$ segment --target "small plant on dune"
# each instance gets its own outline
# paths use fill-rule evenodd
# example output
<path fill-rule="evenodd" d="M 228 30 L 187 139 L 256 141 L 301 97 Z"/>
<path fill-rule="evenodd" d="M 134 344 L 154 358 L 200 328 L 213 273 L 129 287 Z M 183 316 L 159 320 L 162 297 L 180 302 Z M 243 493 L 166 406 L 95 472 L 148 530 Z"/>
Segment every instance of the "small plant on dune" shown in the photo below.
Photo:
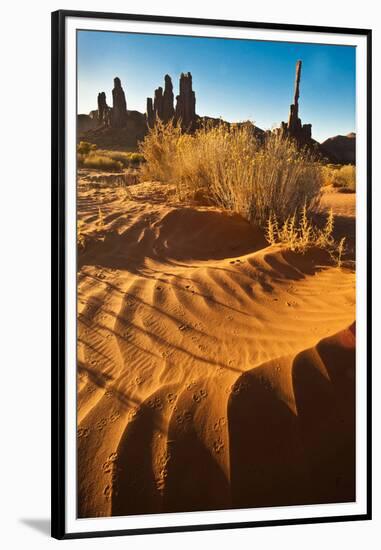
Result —
<path fill-rule="evenodd" d="M 316 245 L 322 248 L 327 248 L 331 247 L 334 243 L 333 233 L 334 225 L 334 217 L 332 207 L 329 211 L 325 226 L 322 230 L 316 230 L 314 233 Z"/>
<path fill-rule="evenodd" d="M 272 212 L 269 216 L 267 223 L 265 235 L 267 241 L 272 245 L 276 244 L 278 238 L 279 230 L 278 223 L 275 214 Z"/>
<path fill-rule="evenodd" d="M 345 237 L 338 242 L 333 238 L 334 221 L 334 217 L 332 209 L 329 211 L 326 222 L 323 228 L 316 226 L 308 217 L 306 205 L 305 204 L 297 216 L 296 212 L 290 217 L 288 217 L 280 226 L 274 212 L 269 216 L 265 236 L 270 245 L 281 244 L 293 251 L 301 253 L 305 253 L 308 248 L 315 247 L 327 250 L 330 255 L 338 267 L 342 267 L 342 257 L 345 251 Z"/>
<path fill-rule="evenodd" d="M 342 256 L 345 251 L 345 245 L 346 237 L 343 237 L 339 242 L 336 250 L 336 254 L 334 258 L 336 261 L 338 267 L 341 267 L 342 265 Z"/>

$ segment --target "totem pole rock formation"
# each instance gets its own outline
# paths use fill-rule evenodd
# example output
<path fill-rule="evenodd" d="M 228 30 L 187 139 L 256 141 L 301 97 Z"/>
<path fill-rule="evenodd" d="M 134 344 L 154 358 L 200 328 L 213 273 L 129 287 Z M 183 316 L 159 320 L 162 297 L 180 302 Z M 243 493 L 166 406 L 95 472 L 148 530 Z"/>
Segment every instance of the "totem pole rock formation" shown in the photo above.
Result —
<path fill-rule="evenodd" d="M 162 113 L 164 122 L 167 122 L 173 118 L 175 113 L 174 108 L 174 98 L 172 81 L 170 76 L 167 73 L 165 76 L 165 85 L 163 97 Z"/>
<path fill-rule="evenodd" d="M 155 118 L 158 118 L 163 121 L 163 91 L 162 87 L 159 87 L 155 90 L 154 95 L 154 105 L 153 103 L 154 108 L 154 112 Z"/>
<path fill-rule="evenodd" d="M 111 122 L 111 126 L 117 128 L 121 128 L 126 126 L 127 118 L 127 106 L 124 92 L 119 78 L 115 76 L 114 81 L 114 87 L 112 91 L 113 103 Z"/>
<path fill-rule="evenodd" d="M 100 123 L 105 126 L 109 126 L 111 121 L 110 119 L 111 117 L 111 110 L 109 106 L 107 105 L 106 96 L 105 92 L 100 92 L 97 99 L 98 105 L 98 109 L 97 116 Z"/>
<path fill-rule="evenodd" d="M 155 116 L 154 111 L 152 98 L 150 97 L 147 98 L 146 117 L 147 123 L 150 128 L 152 128 L 154 124 L 155 120 Z"/>
<path fill-rule="evenodd" d="M 162 87 L 158 87 L 154 93 L 154 100 L 147 98 L 147 104 L 146 119 L 149 127 L 153 126 L 157 118 L 166 123 L 172 119 L 176 122 L 181 121 L 181 125 L 184 131 L 194 131 L 196 124 L 195 101 L 195 93 L 192 88 L 192 78 L 191 73 L 182 73 L 180 79 L 179 94 L 176 98 L 176 110 L 174 107 L 174 98 L 172 81 L 170 75 L 165 75 L 165 84 L 164 93 Z"/>
<path fill-rule="evenodd" d="M 153 126 L 157 117 L 165 123 L 174 118 L 175 111 L 174 108 L 174 98 L 172 81 L 170 75 L 165 75 L 165 82 L 164 93 L 162 87 L 157 88 L 154 93 L 154 99 L 152 102 L 152 98 L 147 98 L 147 105 L 146 118 L 149 127 Z"/>
<path fill-rule="evenodd" d="M 188 131 L 195 130 L 196 120 L 195 103 L 196 105 L 195 93 L 192 88 L 192 76 L 190 72 L 186 73 L 182 73 L 180 77 L 179 95 L 176 98 L 175 120 L 181 121 L 182 129 Z"/>
<path fill-rule="evenodd" d="M 302 65 L 302 61 L 300 59 L 296 64 L 296 71 L 294 91 L 294 103 L 290 105 L 290 110 L 288 122 L 281 122 L 281 130 L 283 134 L 295 140 L 299 146 L 304 146 L 310 143 L 312 138 L 311 139 L 312 124 L 302 124 L 299 115 L 299 91 Z"/>

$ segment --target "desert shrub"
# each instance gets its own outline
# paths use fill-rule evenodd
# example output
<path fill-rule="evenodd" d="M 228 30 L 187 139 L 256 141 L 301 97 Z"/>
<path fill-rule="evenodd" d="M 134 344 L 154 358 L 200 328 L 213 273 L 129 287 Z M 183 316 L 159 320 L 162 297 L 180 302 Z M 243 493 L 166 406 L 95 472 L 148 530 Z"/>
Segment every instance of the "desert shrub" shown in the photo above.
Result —
<path fill-rule="evenodd" d="M 144 161 L 143 155 L 139 153 L 128 152 L 118 151 L 109 151 L 103 150 L 99 152 L 104 156 L 105 156 L 115 161 L 122 163 L 123 167 L 127 168 L 131 166 L 137 166 Z"/>
<path fill-rule="evenodd" d="M 342 191 L 347 192 L 356 192 L 356 170 L 355 166 L 351 165 L 343 165 L 340 169 L 336 170 L 334 175 L 332 184 L 335 187 L 341 188 Z"/>
<path fill-rule="evenodd" d="M 81 155 L 88 155 L 91 151 L 95 151 L 97 147 L 96 145 L 89 142 L 84 141 L 80 141 L 78 145 L 77 146 L 77 153 Z"/>
<path fill-rule="evenodd" d="M 183 134 L 179 125 L 175 125 L 171 122 L 165 124 L 158 119 L 153 128 L 151 128 L 148 134 L 140 144 L 139 148 L 146 161 L 141 170 L 141 179 L 151 179 L 159 181 L 173 181 L 177 170 L 178 156 L 178 152 L 182 140 L 188 137 Z"/>
<path fill-rule="evenodd" d="M 93 153 L 87 155 L 77 155 L 78 165 L 80 167 L 86 168 L 97 169 L 107 171 L 113 171 L 118 172 L 122 170 L 123 166 L 122 162 L 113 159 L 107 156 Z"/>
<path fill-rule="evenodd" d="M 340 169 L 340 165 L 329 164 L 325 164 L 321 166 L 322 180 L 322 185 L 323 187 L 333 185 L 335 177 L 336 172 Z"/>
<path fill-rule="evenodd" d="M 339 268 L 342 264 L 342 256 L 345 250 L 345 237 L 338 241 L 333 238 L 334 220 L 334 216 L 331 208 L 329 212 L 323 229 L 317 226 L 309 218 L 306 205 L 303 208 L 295 212 L 280 224 L 274 212 L 268 217 L 265 237 L 270 244 L 281 244 L 293 251 L 304 253 L 308 248 L 315 247 L 321 248 L 327 250 L 336 263 Z"/>
<path fill-rule="evenodd" d="M 130 163 L 137 165 L 138 164 L 145 162 L 145 159 L 143 154 L 135 152 L 136 153 L 129 153 L 129 157 Z"/>
<path fill-rule="evenodd" d="M 281 222 L 305 204 L 308 211 L 318 203 L 322 180 L 320 167 L 309 152 L 299 150 L 293 142 L 272 132 L 262 142 L 256 138 L 251 124 L 237 125 L 229 125 L 222 123 L 213 126 L 207 125 L 191 135 L 182 133 L 180 127 L 159 122 L 149 133 L 141 145 L 141 151 L 146 160 L 141 177 L 176 183 L 179 199 L 194 195 L 200 191 L 212 198 L 215 203 L 223 208 L 237 212 L 254 224 L 265 225 L 270 213 L 274 213 Z"/>

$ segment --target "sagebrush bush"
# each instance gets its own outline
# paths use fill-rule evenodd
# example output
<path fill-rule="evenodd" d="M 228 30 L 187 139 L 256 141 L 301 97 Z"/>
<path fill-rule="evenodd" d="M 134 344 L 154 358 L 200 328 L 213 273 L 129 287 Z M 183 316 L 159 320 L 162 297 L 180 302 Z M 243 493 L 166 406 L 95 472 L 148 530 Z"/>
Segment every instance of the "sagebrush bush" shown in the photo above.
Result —
<path fill-rule="evenodd" d="M 97 147 L 96 145 L 89 142 L 84 141 L 80 141 L 78 145 L 77 146 L 77 152 L 82 155 L 86 155 L 90 153 L 91 151 L 95 151 Z"/>
<path fill-rule="evenodd" d="M 119 172 L 123 170 L 123 165 L 121 161 L 115 160 L 108 156 L 95 153 L 91 153 L 87 155 L 82 155 L 78 154 L 77 157 L 78 162 L 78 166 L 83 168 L 96 169 L 107 171 L 112 171 Z"/>
<path fill-rule="evenodd" d="M 144 162 L 144 158 L 142 154 L 138 153 L 118 151 L 113 151 L 103 150 L 98 152 L 107 157 L 111 159 L 122 163 L 123 167 L 127 168 L 131 166 L 136 166 L 143 162 Z"/>
<path fill-rule="evenodd" d="M 141 170 L 141 179 L 152 179 L 160 181 L 173 181 L 175 177 L 175 173 L 177 169 L 176 163 L 178 162 L 177 156 L 181 141 L 187 137 L 183 134 L 179 125 L 175 125 L 171 122 L 165 124 L 158 118 L 154 126 L 150 129 L 148 134 L 141 143 L 139 148 L 146 161 Z"/>
<path fill-rule="evenodd" d="M 356 170 L 355 166 L 351 165 L 343 165 L 340 169 L 336 170 L 333 179 L 333 183 L 332 181 L 334 187 L 338 187 L 347 192 L 356 192 Z"/>
<path fill-rule="evenodd" d="M 346 192 L 356 192 L 356 170 L 355 166 L 351 165 L 344 165 L 342 166 L 338 165 L 328 164 L 322 166 L 322 171 L 323 185 L 325 186 L 332 185 L 336 188 L 340 188 L 341 191 Z"/>
<path fill-rule="evenodd" d="M 97 146 L 88 142 L 80 141 L 77 147 L 77 158 L 79 167 L 97 169 L 109 171 L 120 171 L 124 168 L 137 167 L 145 160 L 142 154 L 134 152 L 115 151 L 103 150 L 97 150 Z"/>
<path fill-rule="evenodd" d="M 335 174 L 340 167 L 340 166 L 335 165 L 331 164 L 323 164 L 321 167 L 322 179 L 322 183 L 323 187 L 333 185 Z"/>
<path fill-rule="evenodd" d="M 320 167 L 308 151 L 300 151 L 292 141 L 270 132 L 262 141 L 256 138 L 251 124 L 229 125 L 222 123 L 213 126 L 207 125 L 191 135 L 183 133 L 178 125 L 164 124 L 159 121 L 142 142 L 140 149 L 146 161 L 142 171 L 142 177 L 175 183 L 179 198 L 194 196 L 197 192 L 202 191 L 221 207 L 237 212 L 254 224 L 265 225 L 270 213 L 274 213 L 281 222 L 305 204 L 308 211 L 312 209 L 319 200 L 322 179 Z"/>

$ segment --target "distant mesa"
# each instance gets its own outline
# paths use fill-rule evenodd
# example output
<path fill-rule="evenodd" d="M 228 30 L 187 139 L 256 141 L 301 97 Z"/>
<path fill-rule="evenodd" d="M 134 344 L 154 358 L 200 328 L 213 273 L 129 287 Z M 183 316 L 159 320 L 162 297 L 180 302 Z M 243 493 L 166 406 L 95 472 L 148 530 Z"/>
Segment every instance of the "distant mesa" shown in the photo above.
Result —
<path fill-rule="evenodd" d="M 192 133 L 204 123 L 217 124 L 224 122 L 221 119 L 196 115 L 196 95 L 193 88 L 191 72 L 180 74 L 179 85 L 179 93 L 176 97 L 175 104 L 172 79 L 167 73 L 164 78 L 164 88 L 160 86 L 154 90 L 153 97 L 148 97 L 146 101 L 146 113 L 128 110 L 126 97 L 119 77 L 114 77 L 114 86 L 112 92 L 112 107 L 108 106 L 105 91 L 98 93 L 97 102 L 97 109 L 92 111 L 88 115 L 80 114 L 77 119 L 78 136 L 82 139 L 87 139 L 103 147 L 135 147 L 155 124 L 158 119 L 166 123 L 172 120 L 177 124 L 181 124 L 183 131 Z M 312 124 L 302 124 L 299 112 L 300 85 L 302 70 L 302 60 L 297 60 L 296 67 L 293 102 L 290 106 L 288 121 L 281 124 L 275 131 L 296 141 L 299 147 L 310 147 L 321 156 L 334 163 L 355 163 L 355 153 L 356 135 L 352 133 L 345 136 L 337 136 L 328 139 L 322 144 L 318 144 L 312 137 Z M 264 136 L 265 132 L 252 124 L 253 132 L 260 138 Z"/>
<path fill-rule="evenodd" d="M 356 134 L 352 132 L 345 136 L 339 135 L 329 138 L 320 145 L 322 153 L 331 163 L 350 164 L 355 164 L 356 160 Z"/>

